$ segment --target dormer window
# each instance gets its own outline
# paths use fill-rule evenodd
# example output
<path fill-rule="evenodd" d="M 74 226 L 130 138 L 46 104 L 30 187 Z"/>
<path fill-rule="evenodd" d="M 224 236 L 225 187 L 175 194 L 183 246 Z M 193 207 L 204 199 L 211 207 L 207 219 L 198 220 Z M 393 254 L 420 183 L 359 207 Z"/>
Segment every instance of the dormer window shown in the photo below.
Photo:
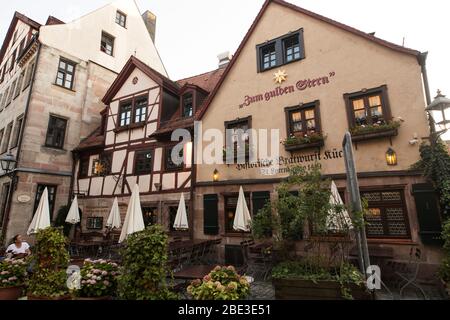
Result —
<path fill-rule="evenodd" d="M 193 116 L 193 97 L 192 93 L 188 93 L 183 96 L 182 102 L 183 112 L 183 116 L 184 118 L 188 118 Z"/>
<path fill-rule="evenodd" d="M 122 12 L 121 11 L 117 11 L 116 14 L 116 23 L 125 28 L 126 26 L 126 20 L 127 16 Z"/>

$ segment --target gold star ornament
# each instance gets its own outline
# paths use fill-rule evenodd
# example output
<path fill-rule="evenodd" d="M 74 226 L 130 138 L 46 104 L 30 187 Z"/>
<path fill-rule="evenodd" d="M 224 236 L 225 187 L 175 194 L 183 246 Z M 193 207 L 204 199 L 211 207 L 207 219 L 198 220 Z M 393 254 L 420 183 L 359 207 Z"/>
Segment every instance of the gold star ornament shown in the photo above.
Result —
<path fill-rule="evenodd" d="M 287 80 L 288 75 L 287 74 L 285 70 L 279 70 L 275 73 L 274 74 L 274 79 L 275 83 L 280 84 Z"/>

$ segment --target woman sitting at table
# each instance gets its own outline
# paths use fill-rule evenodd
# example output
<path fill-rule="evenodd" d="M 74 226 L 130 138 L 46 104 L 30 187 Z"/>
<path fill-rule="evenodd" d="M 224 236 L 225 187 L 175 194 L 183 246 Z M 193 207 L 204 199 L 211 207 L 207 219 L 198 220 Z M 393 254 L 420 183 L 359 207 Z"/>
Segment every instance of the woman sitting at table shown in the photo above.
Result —
<path fill-rule="evenodd" d="M 16 235 L 13 239 L 13 244 L 9 245 L 6 251 L 6 255 L 8 256 L 9 255 L 13 257 L 11 258 L 23 258 L 30 255 L 31 253 L 29 244 L 23 240 L 21 235 Z"/>

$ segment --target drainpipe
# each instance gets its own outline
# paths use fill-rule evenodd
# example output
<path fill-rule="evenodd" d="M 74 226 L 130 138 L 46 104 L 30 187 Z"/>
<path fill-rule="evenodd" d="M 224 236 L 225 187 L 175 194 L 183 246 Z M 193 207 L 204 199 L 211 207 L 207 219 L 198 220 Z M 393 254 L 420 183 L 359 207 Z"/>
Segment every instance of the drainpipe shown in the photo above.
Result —
<path fill-rule="evenodd" d="M 190 230 L 190 236 L 193 241 L 194 239 L 194 229 L 195 201 L 195 192 L 196 176 L 197 166 L 195 162 L 196 156 L 195 158 L 196 151 L 194 151 L 195 147 L 195 139 L 191 139 L 192 146 L 191 165 L 191 176 L 190 197 L 190 203 L 191 201 L 190 208 L 191 206 L 190 222 L 189 222 L 191 227 Z M 192 133 L 190 137 L 193 137 Z"/>
<path fill-rule="evenodd" d="M 426 65 L 427 55 L 428 57 L 428 52 L 423 52 L 425 53 L 420 53 L 418 56 L 418 60 L 421 67 L 423 82 L 424 87 L 425 91 L 427 106 L 431 104 L 432 102 L 430 90 L 428 77 Z M 434 138 L 436 131 L 435 125 L 431 116 L 429 115 L 428 114 L 428 119 L 431 133 L 430 138 L 431 145 L 433 146 L 435 142 L 435 138 Z"/>
<path fill-rule="evenodd" d="M 29 108 L 36 75 L 41 51 L 42 44 L 38 42 L 38 49 L 36 57 L 35 65 L 32 76 L 31 81 L 30 87 L 27 99 L 22 126 L 22 131 L 19 137 L 19 139 L 16 156 L 17 160 L 16 168 L 19 167 L 24 134 L 25 131 Z M 19 182 L 17 171 L 14 171 L 14 175 L 12 176 L 11 180 L 10 190 L 8 194 L 7 205 L 5 209 L 5 219 L 2 228 L 2 235 L 6 235 L 6 230 L 9 223 L 10 215 L 10 210 L 14 193 Z"/>
<path fill-rule="evenodd" d="M 69 194 L 69 196 L 67 201 L 67 205 L 69 206 L 73 197 L 73 195 L 74 187 L 73 187 L 75 180 L 75 166 L 77 158 L 77 154 L 76 153 L 72 151 L 72 173 L 70 181 Z"/>

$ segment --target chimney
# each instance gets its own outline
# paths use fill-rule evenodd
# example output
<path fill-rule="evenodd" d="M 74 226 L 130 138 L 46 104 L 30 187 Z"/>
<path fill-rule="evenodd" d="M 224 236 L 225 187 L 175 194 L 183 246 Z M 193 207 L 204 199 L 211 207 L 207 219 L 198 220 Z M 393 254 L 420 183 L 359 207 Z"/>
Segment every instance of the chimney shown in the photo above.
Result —
<path fill-rule="evenodd" d="M 156 24 L 156 15 L 155 15 L 151 12 L 148 10 L 143 13 L 142 17 L 149 33 L 153 42 L 155 42 Z"/>
<path fill-rule="evenodd" d="M 229 51 L 222 53 L 217 56 L 219 60 L 219 68 L 225 68 L 231 60 L 232 56 L 231 56 Z"/>

